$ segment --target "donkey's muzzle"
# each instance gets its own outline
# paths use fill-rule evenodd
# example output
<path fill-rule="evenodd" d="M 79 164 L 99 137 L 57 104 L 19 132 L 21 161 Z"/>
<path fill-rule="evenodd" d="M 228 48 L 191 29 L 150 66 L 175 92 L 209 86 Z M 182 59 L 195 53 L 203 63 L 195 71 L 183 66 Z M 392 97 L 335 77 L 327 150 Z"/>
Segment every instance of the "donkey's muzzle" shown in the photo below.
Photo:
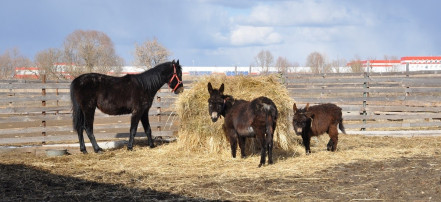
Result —
<path fill-rule="evenodd" d="M 218 119 L 218 113 L 216 112 L 212 112 L 211 117 L 212 122 L 216 122 Z"/>

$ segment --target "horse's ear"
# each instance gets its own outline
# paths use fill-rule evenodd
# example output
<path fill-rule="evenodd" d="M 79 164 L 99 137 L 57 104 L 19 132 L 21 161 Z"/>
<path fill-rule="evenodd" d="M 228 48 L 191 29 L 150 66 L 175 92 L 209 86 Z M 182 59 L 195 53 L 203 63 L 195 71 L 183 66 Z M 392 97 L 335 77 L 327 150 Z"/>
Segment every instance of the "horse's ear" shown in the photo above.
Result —
<path fill-rule="evenodd" d="M 305 111 L 308 111 L 309 107 L 309 103 L 307 103 L 305 107 Z"/>
<path fill-rule="evenodd" d="M 209 93 L 211 94 L 213 90 L 212 86 L 210 82 L 208 82 L 208 85 L 207 85 Z"/>
<path fill-rule="evenodd" d="M 172 64 L 176 63 L 175 62 L 175 60 L 172 60 Z"/>
<path fill-rule="evenodd" d="M 224 91 L 224 85 L 222 82 L 220 89 L 219 87 L 219 91 L 222 95 Z"/>
<path fill-rule="evenodd" d="M 293 108 L 294 114 L 297 110 L 296 103 L 293 104 Z"/>
<path fill-rule="evenodd" d="M 176 63 L 178 66 L 179 64 L 179 58 Z"/>

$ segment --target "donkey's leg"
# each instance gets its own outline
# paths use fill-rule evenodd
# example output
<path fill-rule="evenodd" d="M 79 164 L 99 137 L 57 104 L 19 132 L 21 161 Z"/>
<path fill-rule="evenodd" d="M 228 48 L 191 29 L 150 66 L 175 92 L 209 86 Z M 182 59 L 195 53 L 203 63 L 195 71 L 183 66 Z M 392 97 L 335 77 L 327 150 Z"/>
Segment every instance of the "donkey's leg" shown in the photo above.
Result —
<path fill-rule="evenodd" d="M 266 142 L 265 135 L 264 133 L 260 133 L 262 132 L 260 131 L 256 133 L 256 138 L 260 141 L 261 145 L 261 158 L 260 163 L 258 167 L 260 167 L 265 164 L 266 157 L 266 153 L 268 146 Z"/>
<path fill-rule="evenodd" d="M 138 125 L 142 114 L 138 113 L 133 113 L 135 114 L 132 114 L 131 120 L 130 135 L 128 144 L 127 149 L 129 150 L 133 150 L 133 146 L 134 138 L 136 134 Z"/>
<path fill-rule="evenodd" d="M 103 151 L 98 145 L 94 135 L 93 132 L 93 125 L 94 119 L 95 109 L 87 109 L 85 110 L 84 111 L 85 124 L 84 126 L 85 130 L 92 145 L 95 152 L 98 153 Z"/>
<path fill-rule="evenodd" d="M 273 133 L 271 133 L 266 135 L 266 141 L 268 152 L 268 164 L 273 164 L 272 156 L 273 144 Z"/>
<path fill-rule="evenodd" d="M 305 146 L 306 154 L 307 155 L 311 154 L 310 145 L 310 141 L 311 137 L 309 133 L 309 130 L 303 129 L 302 130 L 302 138 L 304 146 Z"/>
<path fill-rule="evenodd" d="M 241 158 L 245 158 L 246 157 L 245 152 L 246 148 L 245 147 L 246 137 L 241 137 L 243 136 L 238 135 L 239 145 L 239 147 L 241 151 Z"/>
<path fill-rule="evenodd" d="M 337 125 L 331 125 L 329 128 L 328 135 L 329 133 L 330 140 L 328 144 L 328 148 L 327 149 L 331 151 L 336 151 L 337 147 L 338 139 L 338 132 Z"/>
<path fill-rule="evenodd" d="M 226 136 L 228 137 L 230 143 L 232 155 L 233 158 L 236 158 L 236 154 L 237 146 L 238 136 L 235 130 L 233 129 L 228 129 L 230 130 L 225 130 L 226 134 L 227 132 Z"/>
<path fill-rule="evenodd" d="M 141 120 L 141 124 L 142 122 L 143 127 L 148 139 L 148 143 L 150 147 L 151 148 L 155 148 L 154 143 L 151 132 L 151 128 L 149 123 L 148 110 L 146 110 L 143 114 Z"/>

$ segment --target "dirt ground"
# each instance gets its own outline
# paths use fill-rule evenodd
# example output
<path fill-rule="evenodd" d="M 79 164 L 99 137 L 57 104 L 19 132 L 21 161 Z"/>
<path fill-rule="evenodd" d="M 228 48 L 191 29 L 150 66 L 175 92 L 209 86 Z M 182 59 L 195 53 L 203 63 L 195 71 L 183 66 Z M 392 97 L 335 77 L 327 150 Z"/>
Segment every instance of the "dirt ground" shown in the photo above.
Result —
<path fill-rule="evenodd" d="M 301 145 L 293 152 L 275 151 L 275 164 L 257 168 L 260 156 L 254 155 L 244 159 L 232 159 L 228 151 L 219 154 L 195 153 L 177 150 L 176 143 L 164 144 L 151 149 L 137 142 L 134 151 L 128 151 L 124 148 L 107 151 L 101 154 L 75 154 L 59 157 L 36 156 L 28 153 L 3 153 L 0 157 L 0 197 L 2 201 L 88 201 L 92 200 L 107 201 L 274 201 L 366 201 L 441 201 L 441 137 L 415 137 L 411 138 L 369 137 L 354 135 L 341 135 L 337 152 L 326 152 L 327 137 L 323 136 L 313 142 L 311 155 L 306 156 Z"/>

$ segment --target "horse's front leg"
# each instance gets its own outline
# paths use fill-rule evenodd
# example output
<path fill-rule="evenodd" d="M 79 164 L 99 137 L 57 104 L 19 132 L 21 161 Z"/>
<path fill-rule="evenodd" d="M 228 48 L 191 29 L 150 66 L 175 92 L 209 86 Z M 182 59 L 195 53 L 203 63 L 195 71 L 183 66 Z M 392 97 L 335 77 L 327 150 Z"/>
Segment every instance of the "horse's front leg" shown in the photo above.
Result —
<path fill-rule="evenodd" d="M 133 146 L 134 138 L 136 134 L 138 125 L 140 119 L 140 115 L 135 113 L 133 114 L 132 115 L 131 120 L 130 135 L 128 144 L 127 149 L 129 150 L 133 150 Z"/>
<path fill-rule="evenodd" d="M 143 114 L 142 119 L 141 117 L 141 122 L 143 126 L 143 127 L 148 139 L 148 143 L 151 149 L 155 147 L 151 132 L 151 128 L 149 122 L 148 110 L 146 110 Z"/>

